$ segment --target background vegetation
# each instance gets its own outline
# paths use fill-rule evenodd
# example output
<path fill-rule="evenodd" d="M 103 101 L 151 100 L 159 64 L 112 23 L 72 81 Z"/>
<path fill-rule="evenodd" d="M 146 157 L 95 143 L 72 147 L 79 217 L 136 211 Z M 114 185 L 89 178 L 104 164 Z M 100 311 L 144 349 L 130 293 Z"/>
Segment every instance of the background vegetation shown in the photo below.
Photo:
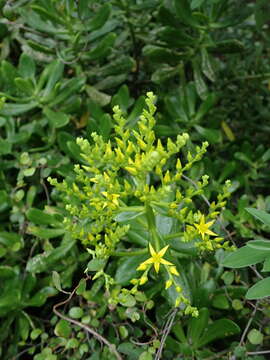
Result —
<path fill-rule="evenodd" d="M 0 2 L 0 58 L 1 107 L 0 115 L 0 356 L 3 360 L 18 359 L 50 360 L 65 359 L 141 359 L 267 359 L 270 339 L 269 305 L 270 281 L 263 284 L 263 293 L 245 293 L 270 270 L 265 254 L 268 250 L 270 198 L 268 194 L 270 149 L 269 96 L 270 65 L 269 60 L 269 1 L 215 0 L 113 0 L 109 1 L 79 0 L 27 0 L 5 1 Z M 207 154 L 189 170 L 187 176 L 197 182 L 205 173 L 211 177 L 200 206 L 203 210 L 222 190 L 225 180 L 231 179 L 230 197 L 215 230 L 237 248 L 246 245 L 239 257 L 246 260 L 239 264 L 236 254 L 224 261 L 225 251 L 220 249 L 213 254 L 195 255 L 192 248 L 181 249 L 180 267 L 191 294 L 192 304 L 200 310 L 198 319 L 177 314 L 156 280 L 143 292 L 112 307 L 104 293 L 104 278 L 93 279 L 94 267 L 88 267 L 87 279 L 84 274 L 91 256 L 80 242 L 70 240 L 63 224 L 64 206 L 58 191 L 48 183 L 48 177 L 73 179 L 74 164 L 85 164 L 75 138 L 79 136 L 94 142 L 90 133 L 95 132 L 108 142 L 114 135 L 112 107 L 118 103 L 126 118 L 129 129 L 134 129 L 145 105 L 145 93 L 152 90 L 157 96 L 155 135 L 164 143 L 185 131 L 191 136 L 187 148 L 191 152 L 205 140 L 210 144 Z M 127 285 L 124 276 L 130 269 L 130 263 L 116 260 L 109 265 L 119 284 Z M 61 313 L 54 306 L 61 302 Z"/>

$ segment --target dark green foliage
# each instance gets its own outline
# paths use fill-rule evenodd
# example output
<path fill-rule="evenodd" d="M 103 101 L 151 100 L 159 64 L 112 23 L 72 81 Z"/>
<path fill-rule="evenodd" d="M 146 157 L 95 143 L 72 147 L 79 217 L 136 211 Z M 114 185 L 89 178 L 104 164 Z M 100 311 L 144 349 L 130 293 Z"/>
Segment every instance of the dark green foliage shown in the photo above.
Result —
<path fill-rule="evenodd" d="M 134 129 L 145 104 L 144 94 L 151 89 L 158 97 L 158 111 L 155 132 L 163 143 L 183 132 L 189 132 L 188 150 L 193 154 L 197 144 L 208 140 L 210 149 L 203 161 L 194 165 L 188 175 L 197 181 L 204 174 L 209 174 L 211 182 L 201 207 L 202 213 L 220 191 L 225 180 L 232 179 L 231 197 L 214 230 L 241 249 L 225 257 L 224 250 L 217 251 L 216 255 L 199 258 L 197 249 L 192 244 L 170 239 L 170 248 L 181 255 L 174 259 L 193 304 L 199 308 L 199 318 L 176 317 L 162 353 L 162 359 L 212 359 L 217 353 L 221 360 L 233 355 L 238 359 L 264 359 L 268 356 L 253 353 L 266 350 L 270 333 L 268 300 L 261 300 L 259 305 L 247 300 L 269 297 L 269 218 L 270 206 L 269 187 L 270 135 L 269 114 L 269 1 L 219 0 L 113 0 L 109 1 L 81 0 L 26 0 L 6 1 L 0 0 L 0 238 L 0 358 L 4 360 L 32 358 L 36 360 L 85 359 L 97 360 L 114 359 L 112 349 L 101 345 L 96 337 L 84 331 L 77 324 L 55 315 L 53 305 L 67 299 L 70 292 L 79 284 L 74 296 L 58 310 L 71 319 L 88 326 L 104 337 L 124 359 L 153 360 L 161 344 L 164 325 L 168 326 L 175 294 L 167 295 L 159 282 L 152 278 L 143 293 L 121 298 L 121 305 L 108 304 L 103 278 L 92 279 L 93 271 L 107 269 L 116 279 L 115 294 L 134 277 L 133 269 L 148 257 L 139 255 L 126 259 L 117 258 L 108 264 L 92 258 L 82 245 L 72 239 L 64 224 L 66 213 L 63 200 L 47 181 L 47 177 L 66 178 L 72 184 L 74 163 L 85 165 L 75 138 L 80 135 L 92 142 L 91 133 L 96 132 L 106 141 L 112 139 L 113 123 L 111 107 L 118 104 L 128 118 L 128 126 Z M 143 218 L 132 218 L 133 214 L 128 213 L 119 222 L 129 220 L 134 225 L 126 238 L 126 245 L 145 246 L 148 234 L 138 225 Z M 250 317 L 252 324 L 245 337 L 239 342 Z M 85 268 L 89 270 L 90 278 L 84 279 Z M 159 225 L 166 226 L 166 219 Z"/>

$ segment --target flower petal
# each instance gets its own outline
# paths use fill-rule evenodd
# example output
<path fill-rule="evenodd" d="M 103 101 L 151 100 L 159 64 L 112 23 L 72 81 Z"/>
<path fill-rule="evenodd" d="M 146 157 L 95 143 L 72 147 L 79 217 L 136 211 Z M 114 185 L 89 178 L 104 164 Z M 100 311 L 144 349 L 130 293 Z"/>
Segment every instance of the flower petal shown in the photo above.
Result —
<path fill-rule="evenodd" d="M 161 260 L 160 258 L 160 263 L 166 265 L 172 265 L 174 264 L 162 258 Z"/>
<path fill-rule="evenodd" d="M 159 272 L 160 264 L 159 262 L 155 262 L 154 265 L 154 267 L 157 273 Z"/>
<path fill-rule="evenodd" d="M 217 236 L 219 235 L 215 233 L 209 229 L 204 232 L 209 235 Z"/>
<path fill-rule="evenodd" d="M 149 242 L 149 247 L 150 253 L 152 257 L 156 255 L 156 252 L 150 243 Z"/>
<path fill-rule="evenodd" d="M 158 254 L 160 257 L 163 257 L 167 250 L 169 246 L 168 244 L 167 246 L 166 246 L 159 251 Z"/>

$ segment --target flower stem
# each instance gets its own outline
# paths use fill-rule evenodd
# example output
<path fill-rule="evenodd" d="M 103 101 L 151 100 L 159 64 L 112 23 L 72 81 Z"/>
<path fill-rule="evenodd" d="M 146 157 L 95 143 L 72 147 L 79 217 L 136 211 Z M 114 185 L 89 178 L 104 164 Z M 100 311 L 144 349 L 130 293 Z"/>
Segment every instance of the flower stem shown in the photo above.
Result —
<path fill-rule="evenodd" d="M 158 252 L 160 249 L 160 243 L 158 234 L 156 229 L 155 216 L 152 207 L 148 204 L 146 203 L 145 207 L 146 213 L 147 222 L 148 224 L 148 228 L 150 235 L 151 242 L 154 243 L 155 250 Z"/>
<path fill-rule="evenodd" d="M 129 256 L 127 257 L 131 256 L 135 256 L 145 254 L 149 251 L 148 250 L 146 247 L 145 249 L 143 249 L 135 251 L 114 251 L 111 255 L 111 256 L 120 257 Z"/>

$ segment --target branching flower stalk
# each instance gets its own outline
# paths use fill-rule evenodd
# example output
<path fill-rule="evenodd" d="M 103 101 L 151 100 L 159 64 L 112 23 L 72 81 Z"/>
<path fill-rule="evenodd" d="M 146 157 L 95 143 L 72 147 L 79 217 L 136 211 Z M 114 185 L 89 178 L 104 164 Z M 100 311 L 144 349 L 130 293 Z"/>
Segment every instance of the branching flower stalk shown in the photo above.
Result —
<path fill-rule="evenodd" d="M 50 183 L 55 186 L 62 195 L 66 210 L 65 225 L 74 238 L 80 240 L 88 249 L 93 258 L 102 260 L 94 278 L 104 276 L 108 294 L 115 281 L 113 276 L 106 274 L 106 261 L 115 256 L 135 256 L 142 253 L 149 254 L 148 258 L 137 267 L 137 277 L 131 280 L 131 287 L 121 289 L 121 293 L 134 294 L 149 281 L 149 277 L 158 277 L 163 274 L 164 287 L 167 292 L 173 287 L 176 293 L 175 307 L 180 306 L 185 314 L 198 315 L 197 309 L 192 307 L 188 298 L 177 280 L 182 275 L 178 264 L 174 263 L 168 239 L 176 237 L 185 242 L 193 242 L 200 252 L 213 251 L 219 248 L 229 248 L 229 244 L 211 230 L 221 210 L 225 205 L 230 183 L 226 182 L 222 193 L 218 195 L 217 201 L 211 203 L 208 214 L 202 212 L 196 207 L 195 198 L 202 195 L 208 183 L 208 176 L 204 175 L 196 184 L 196 189 L 186 181 L 181 175 L 189 171 L 195 163 L 199 161 L 205 153 L 208 143 L 204 142 L 201 147 L 197 145 L 194 152 L 183 152 L 182 148 L 188 143 L 190 137 L 186 133 L 177 136 L 175 143 L 169 138 L 166 144 L 156 137 L 154 132 L 155 120 L 155 96 L 149 91 L 146 98 L 147 108 L 143 110 L 135 129 L 130 129 L 119 107 L 114 106 L 114 136 L 106 143 L 101 136 L 95 133 L 91 134 L 92 142 L 78 137 L 77 142 L 81 149 L 84 165 L 75 165 L 74 176 L 60 183 L 55 179 L 49 179 Z M 135 220 L 148 234 L 145 248 L 125 250 L 123 241 L 128 237 Z M 157 215 L 173 218 L 178 227 L 177 233 L 161 234 L 157 224 Z M 115 295 L 108 300 L 117 304 L 119 298 Z"/>

